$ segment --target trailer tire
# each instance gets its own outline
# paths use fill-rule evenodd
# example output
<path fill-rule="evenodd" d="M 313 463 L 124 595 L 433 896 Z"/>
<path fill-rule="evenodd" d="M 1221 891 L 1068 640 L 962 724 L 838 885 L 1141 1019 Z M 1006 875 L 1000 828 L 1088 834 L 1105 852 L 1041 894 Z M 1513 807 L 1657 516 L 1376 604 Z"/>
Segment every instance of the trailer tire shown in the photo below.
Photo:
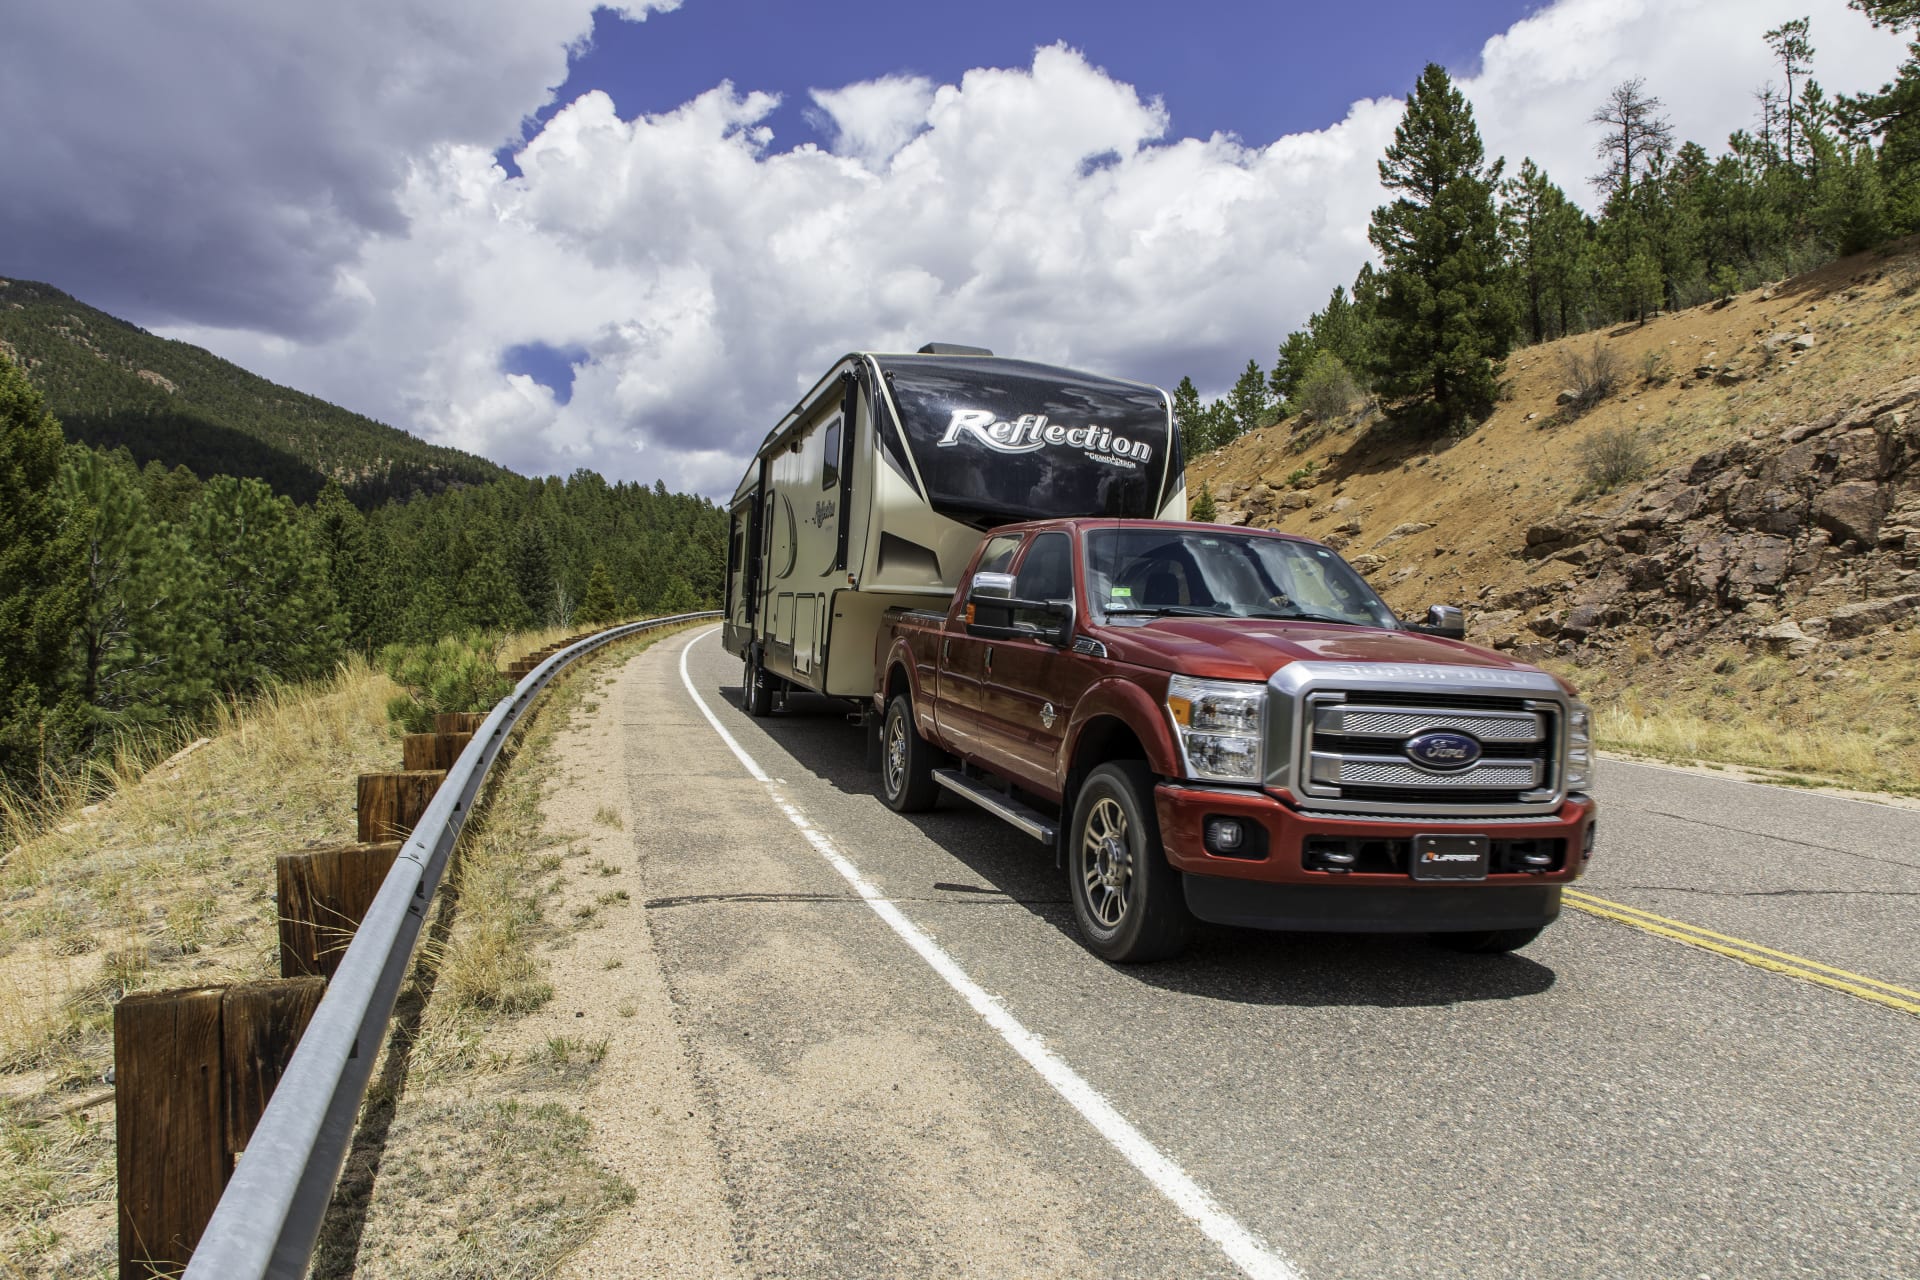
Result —
<path fill-rule="evenodd" d="M 931 809 L 937 800 L 939 786 L 932 775 L 939 751 L 921 736 L 915 724 L 910 696 L 902 692 L 890 700 L 881 729 L 881 788 L 883 801 L 894 811 L 904 813 L 922 812 Z"/>
<path fill-rule="evenodd" d="M 749 645 L 743 663 L 741 705 L 744 712 L 751 717 L 759 718 L 769 716 L 772 708 L 772 691 L 765 673 L 758 660 L 758 651 Z"/>
<path fill-rule="evenodd" d="M 1521 928 L 1435 933 L 1429 936 L 1433 944 L 1446 949 L 1468 954 L 1504 954 L 1526 946 L 1537 938 L 1545 930 L 1543 926 Z"/>
<path fill-rule="evenodd" d="M 1166 861 L 1153 804 L 1154 776 L 1141 761 L 1114 761 L 1093 768 L 1079 789 L 1068 834 L 1067 868 L 1074 913 L 1084 944 L 1095 954 L 1115 963 L 1138 963 L 1175 957 L 1190 945 L 1196 923 L 1185 898 L 1181 875 Z"/>

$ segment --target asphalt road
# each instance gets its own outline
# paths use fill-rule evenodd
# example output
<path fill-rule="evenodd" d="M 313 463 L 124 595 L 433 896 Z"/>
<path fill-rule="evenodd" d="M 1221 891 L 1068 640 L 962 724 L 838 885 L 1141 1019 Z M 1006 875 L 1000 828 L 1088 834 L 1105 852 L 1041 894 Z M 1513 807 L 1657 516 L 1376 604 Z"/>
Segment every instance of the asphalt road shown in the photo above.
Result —
<path fill-rule="evenodd" d="M 1078 946 L 1062 881 L 1042 847 L 950 797 L 930 815 L 895 816 L 878 801 L 859 733 L 825 700 L 758 722 L 737 711 L 738 667 L 707 630 L 642 654 L 643 685 L 619 702 L 651 937 L 719 1154 L 740 1269 L 765 1276 L 1235 1276 L 1364 1277 L 1920 1277 L 1920 1017 L 1574 911 L 1515 956 L 1459 957 L 1415 939 L 1282 935 L 1205 928 L 1187 958 L 1154 966 L 1112 968 Z M 1920 986 L 1920 812 L 1605 761 L 1600 847 L 1583 890 L 1888 984 Z M 829 857 L 844 861 L 1068 1075 L 1119 1116 L 1120 1138 L 1039 1069 L 857 892 Z M 1129 1132 L 1172 1170 L 1152 1179 L 1121 1153 Z M 694 692 L 771 780 L 756 782 L 695 702 Z M 1181 1177 L 1199 1186 L 1212 1207 L 1177 1204 Z M 1239 1229 L 1254 1253 L 1221 1244 Z"/>

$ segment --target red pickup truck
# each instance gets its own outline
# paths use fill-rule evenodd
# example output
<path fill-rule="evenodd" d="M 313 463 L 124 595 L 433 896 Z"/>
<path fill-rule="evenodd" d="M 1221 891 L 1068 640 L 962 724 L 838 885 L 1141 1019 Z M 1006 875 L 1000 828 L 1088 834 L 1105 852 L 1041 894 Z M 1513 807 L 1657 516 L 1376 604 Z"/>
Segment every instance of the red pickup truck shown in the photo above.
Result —
<path fill-rule="evenodd" d="M 943 789 L 987 809 L 1058 851 L 1083 939 L 1096 954 L 1121 963 L 1174 956 L 1188 944 L 1196 920 L 1289 931 L 1424 932 L 1456 950 L 1504 953 L 1529 942 L 1559 914 L 1561 887 L 1579 877 L 1594 849 L 1589 711 L 1558 677 L 1464 642 L 1459 610 L 1435 607 L 1421 624 L 1403 623 L 1330 547 L 1291 535 L 1192 523 L 1076 518 L 1005 526 L 984 538 L 946 612 L 894 610 L 876 635 L 876 693 L 883 799 L 899 812 L 929 809 Z"/>

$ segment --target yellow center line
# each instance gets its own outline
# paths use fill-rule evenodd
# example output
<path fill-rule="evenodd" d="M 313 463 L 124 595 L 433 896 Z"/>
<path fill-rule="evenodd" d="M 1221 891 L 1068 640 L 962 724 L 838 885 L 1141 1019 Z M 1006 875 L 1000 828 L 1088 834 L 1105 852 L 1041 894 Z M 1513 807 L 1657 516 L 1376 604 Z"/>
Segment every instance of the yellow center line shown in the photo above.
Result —
<path fill-rule="evenodd" d="M 1612 901 L 1570 889 L 1563 893 L 1564 902 L 1575 909 L 1735 959 L 1762 969 L 1810 982 L 1920 1017 L 1920 992 L 1868 977 Z"/>

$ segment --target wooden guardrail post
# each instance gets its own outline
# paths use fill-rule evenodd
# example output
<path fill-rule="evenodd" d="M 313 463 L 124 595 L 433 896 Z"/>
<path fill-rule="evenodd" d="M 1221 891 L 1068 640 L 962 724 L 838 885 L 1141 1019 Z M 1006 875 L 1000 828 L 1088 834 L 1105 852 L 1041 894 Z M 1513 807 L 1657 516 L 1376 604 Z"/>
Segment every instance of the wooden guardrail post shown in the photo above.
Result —
<path fill-rule="evenodd" d="M 132 994 L 121 999 L 114 1011 L 119 1264 L 120 1280 L 144 1280 L 185 1267 L 227 1181 L 325 988 L 323 978 Z"/>
<path fill-rule="evenodd" d="M 409 734 L 403 736 L 403 769 L 407 771 L 436 770 L 450 770 L 473 736 L 471 732 L 455 733 L 437 733 Z"/>
<path fill-rule="evenodd" d="M 445 770 L 418 770 L 359 775 L 357 787 L 357 832 L 360 843 L 372 843 L 405 838 L 419 821 L 446 774 Z"/>
<path fill-rule="evenodd" d="M 485 713 L 475 712 L 445 712 L 434 714 L 434 732 L 438 734 L 474 733 L 479 730 L 485 719 Z"/>
<path fill-rule="evenodd" d="M 397 841 L 334 846 L 281 855 L 276 866 L 280 971 L 285 978 L 313 975 L 331 978 L 399 852 L 401 844 Z"/>

